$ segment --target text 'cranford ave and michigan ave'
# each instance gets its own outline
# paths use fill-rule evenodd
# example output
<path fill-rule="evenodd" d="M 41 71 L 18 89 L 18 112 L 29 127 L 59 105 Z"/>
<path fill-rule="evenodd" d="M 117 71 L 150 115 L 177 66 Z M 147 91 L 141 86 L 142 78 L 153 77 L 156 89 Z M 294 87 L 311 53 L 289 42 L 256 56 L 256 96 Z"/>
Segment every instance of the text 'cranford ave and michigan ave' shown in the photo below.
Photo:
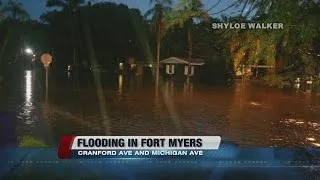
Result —
<path fill-rule="evenodd" d="M 77 151 L 77 153 L 78 156 L 117 156 L 121 157 L 126 156 L 202 156 L 204 155 L 204 151 L 202 150 L 112 150 L 108 151 L 104 150 L 81 150 Z"/>
<path fill-rule="evenodd" d="M 213 29 L 257 29 L 270 30 L 274 29 L 275 30 L 282 29 L 284 28 L 284 24 L 282 23 L 213 23 L 212 26 Z"/>

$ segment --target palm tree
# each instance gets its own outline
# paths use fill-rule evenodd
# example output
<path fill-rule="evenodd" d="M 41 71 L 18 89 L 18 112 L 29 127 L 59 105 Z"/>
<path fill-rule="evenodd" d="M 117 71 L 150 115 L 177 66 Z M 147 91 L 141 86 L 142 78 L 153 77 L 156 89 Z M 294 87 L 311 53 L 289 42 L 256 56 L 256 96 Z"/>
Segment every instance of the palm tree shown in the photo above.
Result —
<path fill-rule="evenodd" d="M 25 20 L 29 19 L 29 16 L 27 12 L 22 8 L 22 4 L 18 2 L 14 2 L 13 0 L 9 0 L 1 9 L 1 15 L 8 18 L 9 22 L 7 33 L 5 36 L 0 52 L 0 65 L 1 65 L 3 58 L 4 53 L 8 42 L 10 38 L 12 31 L 14 25 L 17 20 Z"/>
<path fill-rule="evenodd" d="M 81 6 L 84 2 L 85 4 L 85 0 L 47 0 L 47 2 L 46 6 L 49 7 L 57 7 L 62 8 L 64 12 L 66 12 L 67 21 L 69 22 L 71 34 L 73 50 L 72 57 L 74 66 L 78 65 L 77 64 L 76 59 L 77 48 L 76 37 L 76 18 L 80 16 L 76 16 L 76 13 L 79 13 L 80 5 Z M 77 68 L 75 67 L 73 72 L 75 76 L 75 81 L 73 81 L 73 85 L 75 89 L 80 87 L 79 83 L 78 72 Z M 78 94 L 80 107 L 80 110 L 79 110 L 82 114 L 82 121 L 84 116 L 82 97 L 77 90 Z"/>
<path fill-rule="evenodd" d="M 70 26 L 71 34 L 72 38 L 73 50 L 73 62 L 75 66 L 76 64 L 76 34 L 75 36 L 74 14 L 81 4 L 85 3 L 85 0 L 47 0 L 47 2 L 46 6 L 49 7 L 56 7 L 63 8 L 64 11 L 68 13 L 67 14 Z"/>
<path fill-rule="evenodd" d="M 13 0 L 9 0 L 5 5 L 3 8 L 3 13 L 8 17 L 13 20 L 25 20 L 29 19 L 29 16 L 27 12 L 22 8 L 22 4 L 19 2 L 14 2 Z"/>
<path fill-rule="evenodd" d="M 165 34 L 165 28 L 164 19 L 165 13 L 166 13 L 172 8 L 170 7 L 172 4 L 172 0 L 150 0 L 150 3 L 154 4 L 153 8 L 149 10 L 145 13 L 145 17 L 147 18 L 150 16 L 152 16 L 151 23 L 151 28 L 156 32 L 157 36 L 157 41 L 156 39 L 157 45 L 157 58 L 156 77 L 156 85 L 158 86 L 159 82 L 159 78 L 160 58 L 160 53 L 161 41 Z"/>
<path fill-rule="evenodd" d="M 2 6 L 2 2 L 0 0 L 0 23 L 3 18 L 3 10 L 1 6 Z"/>
<path fill-rule="evenodd" d="M 188 72 L 190 72 L 190 67 L 192 55 L 192 50 L 193 46 L 192 41 L 192 29 L 193 21 L 195 18 L 202 19 L 208 19 L 209 15 L 208 17 L 207 11 L 204 10 L 203 7 L 201 0 L 180 0 L 176 6 L 174 11 L 165 18 L 166 23 L 166 27 L 164 28 L 168 29 L 173 27 L 177 25 L 181 27 L 186 26 L 188 27 L 188 42 L 189 48 L 188 57 L 189 59 Z M 190 77 L 190 73 L 188 73 L 188 74 L 187 82 L 189 82 Z"/>

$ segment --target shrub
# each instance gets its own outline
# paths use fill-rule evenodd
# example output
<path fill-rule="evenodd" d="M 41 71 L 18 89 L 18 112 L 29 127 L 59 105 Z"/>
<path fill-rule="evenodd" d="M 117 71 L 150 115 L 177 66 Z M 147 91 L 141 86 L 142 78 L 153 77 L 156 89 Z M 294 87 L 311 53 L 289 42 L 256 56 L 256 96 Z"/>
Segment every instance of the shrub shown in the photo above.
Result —
<path fill-rule="evenodd" d="M 19 142 L 19 147 L 35 148 L 46 147 L 47 147 L 47 145 L 31 136 L 23 136 L 23 137 L 20 143 Z"/>
<path fill-rule="evenodd" d="M 280 75 L 269 75 L 265 77 L 264 76 L 264 80 L 263 78 L 265 84 L 269 86 L 281 88 L 288 87 L 292 86 L 291 85 L 290 81 L 286 78 Z"/>

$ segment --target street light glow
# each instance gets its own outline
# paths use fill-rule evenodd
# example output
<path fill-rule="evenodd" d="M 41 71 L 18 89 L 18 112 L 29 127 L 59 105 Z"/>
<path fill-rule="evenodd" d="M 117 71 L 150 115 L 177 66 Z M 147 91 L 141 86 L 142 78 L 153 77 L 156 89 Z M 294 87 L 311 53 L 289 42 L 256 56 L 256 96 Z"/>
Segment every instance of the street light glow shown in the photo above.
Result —
<path fill-rule="evenodd" d="M 27 54 L 33 54 L 33 53 L 32 49 L 28 48 L 26 48 L 25 51 Z"/>

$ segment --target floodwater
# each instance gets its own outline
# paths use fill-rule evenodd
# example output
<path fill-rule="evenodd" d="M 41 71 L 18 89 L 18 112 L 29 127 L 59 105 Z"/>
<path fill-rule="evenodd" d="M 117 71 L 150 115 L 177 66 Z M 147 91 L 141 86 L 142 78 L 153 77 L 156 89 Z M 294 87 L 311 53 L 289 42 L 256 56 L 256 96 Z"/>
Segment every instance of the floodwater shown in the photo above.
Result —
<path fill-rule="evenodd" d="M 232 142 L 241 146 L 271 147 L 316 147 L 320 146 L 320 96 L 302 94 L 248 84 L 244 86 L 238 82 L 231 87 L 206 86 L 197 84 L 169 81 L 162 81 L 157 92 L 154 84 L 147 78 L 139 76 L 130 77 L 121 75 L 113 78 L 95 77 L 100 83 L 94 83 L 95 79 L 78 81 L 70 75 L 64 74 L 58 76 L 50 75 L 49 80 L 48 94 L 46 96 L 43 73 L 32 71 L 25 71 L 21 83 L 16 82 L 17 86 L 12 90 L 2 92 L 1 110 L 10 110 L 17 113 L 17 132 L 20 137 L 29 135 L 41 140 L 50 145 L 56 145 L 60 137 L 64 135 L 220 135 L 223 140 Z"/>

